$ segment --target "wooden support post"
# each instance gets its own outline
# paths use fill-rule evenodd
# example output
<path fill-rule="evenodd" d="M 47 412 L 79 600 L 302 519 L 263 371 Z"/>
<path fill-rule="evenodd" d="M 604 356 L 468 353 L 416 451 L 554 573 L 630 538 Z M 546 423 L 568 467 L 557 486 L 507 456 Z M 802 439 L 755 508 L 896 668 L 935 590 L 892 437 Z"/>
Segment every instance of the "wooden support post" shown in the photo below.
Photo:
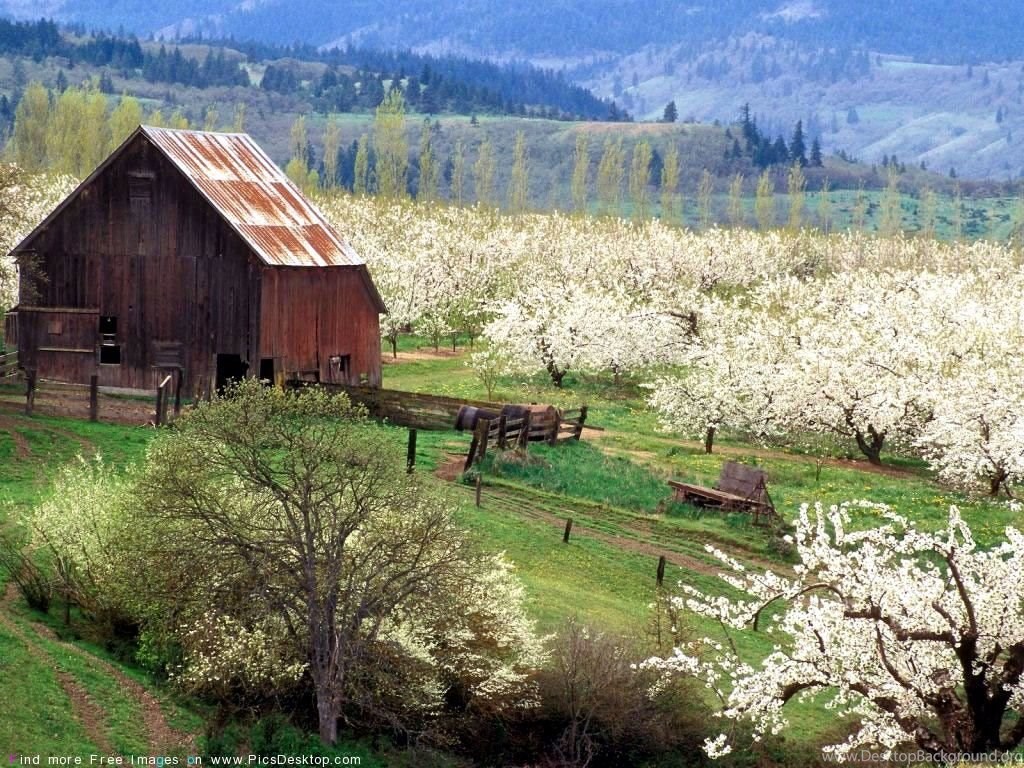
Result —
<path fill-rule="evenodd" d="M 477 425 L 477 454 L 476 463 L 482 462 L 486 455 L 489 439 L 490 421 L 485 419 L 479 419 Z"/>
<path fill-rule="evenodd" d="M 501 413 L 499 417 L 497 444 L 499 450 L 506 450 L 506 439 L 507 417 L 505 413 Z"/>
<path fill-rule="evenodd" d="M 89 418 L 91 422 L 98 422 L 98 375 L 94 374 L 90 376 L 89 414 Z"/>
<path fill-rule="evenodd" d="M 482 477 L 479 473 L 476 478 L 475 489 L 475 503 L 478 508 L 481 506 Z"/>
<path fill-rule="evenodd" d="M 161 426 L 167 423 L 167 410 L 170 396 L 169 387 L 172 376 L 168 375 L 163 378 L 157 389 L 156 408 L 156 419 L 155 417 L 156 426 Z"/>
<path fill-rule="evenodd" d="M 547 442 L 552 446 L 556 445 L 561 422 L 561 412 L 556 409 L 555 417 L 550 429 L 550 433 L 548 437 Z"/>
<path fill-rule="evenodd" d="M 571 530 L 573 525 L 573 518 L 567 518 L 564 530 L 563 539 L 563 543 L 569 543 L 570 539 Z"/>
<path fill-rule="evenodd" d="M 582 434 L 588 411 L 588 407 L 586 405 L 582 405 L 580 409 L 580 413 L 574 433 L 573 438 L 578 442 L 581 438 Z"/>
<path fill-rule="evenodd" d="M 162 384 L 157 387 L 156 394 L 155 416 L 154 418 L 155 426 L 159 427 L 162 423 L 162 414 L 164 394 L 164 386 Z"/>
<path fill-rule="evenodd" d="M 666 565 L 666 557 L 663 555 L 659 557 L 657 569 L 657 576 L 656 574 L 657 584 L 659 587 L 663 585 L 664 578 Z"/>
<path fill-rule="evenodd" d="M 35 393 L 36 389 L 36 380 L 37 372 L 35 368 L 26 369 L 26 396 L 25 415 L 31 417 L 33 414 Z"/>
<path fill-rule="evenodd" d="M 175 418 L 179 417 L 181 412 L 181 405 L 183 382 L 183 370 L 178 368 L 176 375 L 174 409 L 173 413 Z"/>
<path fill-rule="evenodd" d="M 407 473 L 411 474 L 414 470 L 416 454 L 417 430 L 415 429 L 409 429 L 407 452 Z"/>

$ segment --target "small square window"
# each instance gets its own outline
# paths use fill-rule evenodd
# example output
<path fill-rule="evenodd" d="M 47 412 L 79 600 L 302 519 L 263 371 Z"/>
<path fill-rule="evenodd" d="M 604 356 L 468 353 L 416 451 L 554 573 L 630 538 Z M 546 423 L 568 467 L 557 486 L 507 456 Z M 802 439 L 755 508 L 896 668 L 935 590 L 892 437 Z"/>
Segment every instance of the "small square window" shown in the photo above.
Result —
<path fill-rule="evenodd" d="M 59 319 L 50 319 L 48 323 L 48 333 L 53 336 L 58 336 L 63 334 L 63 321 Z"/>
<path fill-rule="evenodd" d="M 111 344 L 103 343 L 100 348 L 100 365 L 121 365 L 121 346 L 117 344 Z"/>

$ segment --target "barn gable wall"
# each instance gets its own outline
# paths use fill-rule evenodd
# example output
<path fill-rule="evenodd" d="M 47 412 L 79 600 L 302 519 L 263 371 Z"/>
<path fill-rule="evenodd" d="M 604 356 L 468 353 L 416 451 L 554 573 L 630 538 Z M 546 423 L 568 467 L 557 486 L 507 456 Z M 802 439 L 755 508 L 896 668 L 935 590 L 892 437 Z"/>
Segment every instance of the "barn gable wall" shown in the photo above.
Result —
<path fill-rule="evenodd" d="M 20 249 L 31 254 L 44 280 L 23 279 L 22 305 L 96 311 L 91 316 L 45 311 L 20 312 L 19 347 L 23 364 L 39 368 L 39 376 L 86 383 L 92 373 L 99 373 L 100 385 L 150 389 L 175 366 L 183 366 L 185 395 L 192 394 L 213 374 L 215 353 L 234 354 L 250 364 L 259 343 L 259 286 L 261 268 L 244 242 L 157 149 L 141 134 L 40 232 Z M 119 365 L 100 364 L 100 317 L 117 318 L 114 339 L 120 348 Z"/>

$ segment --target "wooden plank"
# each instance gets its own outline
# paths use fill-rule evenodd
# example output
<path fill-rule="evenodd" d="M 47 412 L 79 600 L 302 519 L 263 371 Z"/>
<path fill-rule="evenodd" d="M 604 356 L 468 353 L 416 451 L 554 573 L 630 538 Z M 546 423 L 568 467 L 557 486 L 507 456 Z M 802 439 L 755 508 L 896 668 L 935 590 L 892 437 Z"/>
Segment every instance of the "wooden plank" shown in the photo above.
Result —
<path fill-rule="evenodd" d="M 42 352 L 69 353 L 94 354 L 96 352 L 95 348 L 72 348 L 50 347 L 43 347 L 41 346 L 36 349 Z"/>
<path fill-rule="evenodd" d="M 98 315 L 100 311 L 99 308 L 67 307 L 58 306 L 18 306 L 18 312 L 41 313 L 78 314 L 93 314 Z"/>

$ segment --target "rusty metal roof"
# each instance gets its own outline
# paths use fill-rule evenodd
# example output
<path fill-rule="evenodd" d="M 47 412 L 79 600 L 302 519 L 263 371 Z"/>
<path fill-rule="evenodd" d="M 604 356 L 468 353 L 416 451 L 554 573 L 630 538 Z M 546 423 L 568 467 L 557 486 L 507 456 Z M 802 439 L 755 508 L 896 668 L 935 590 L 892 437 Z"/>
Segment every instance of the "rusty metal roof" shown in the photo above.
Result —
<path fill-rule="evenodd" d="M 143 125 L 140 130 L 192 183 L 198 191 L 238 233 L 267 265 L 311 266 L 364 265 L 362 260 L 250 136 L 239 133 L 218 133 L 158 128 Z"/>

